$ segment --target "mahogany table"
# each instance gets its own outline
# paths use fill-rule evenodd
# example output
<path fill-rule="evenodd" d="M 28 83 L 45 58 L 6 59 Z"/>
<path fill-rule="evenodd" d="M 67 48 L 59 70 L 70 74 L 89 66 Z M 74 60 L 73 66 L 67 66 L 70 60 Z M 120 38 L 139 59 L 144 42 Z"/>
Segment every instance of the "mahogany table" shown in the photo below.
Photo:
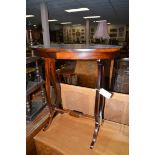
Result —
<path fill-rule="evenodd" d="M 95 107 L 94 111 L 95 121 L 95 127 L 93 137 L 93 139 L 90 145 L 91 150 L 92 149 L 96 141 L 96 140 L 100 126 L 102 123 L 104 119 L 104 114 L 105 98 L 101 95 L 99 93 L 100 88 L 104 88 L 104 67 L 105 69 L 104 63 L 104 59 L 114 59 L 114 57 L 116 57 L 119 52 L 121 47 L 120 46 L 108 45 L 101 45 L 81 44 L 51 44 L 50 47 L 38 46 L 34 46 L 35 54 L 45 58 L 45 84 L 46 88 L 47 100 L 50 111 L 50 116 L 49 121 L 45 129 L 47 129 L 51 123 L 53 118 L 57 111 L 61 111 L 62 110 L 62 106 L 61 101 L 62 103 L 61 94 L 61 90 L 59 81 L 57 77 L 56 71 L 55 64 L 56 59 L 75 60 L 96 60 L 98 65 L 98 77 L 96 85 L 96 90 Z M 52 103 L 50 96 L 50 81 L 53 84 L 56 95 L 56 99 L 55 103 Z"/>

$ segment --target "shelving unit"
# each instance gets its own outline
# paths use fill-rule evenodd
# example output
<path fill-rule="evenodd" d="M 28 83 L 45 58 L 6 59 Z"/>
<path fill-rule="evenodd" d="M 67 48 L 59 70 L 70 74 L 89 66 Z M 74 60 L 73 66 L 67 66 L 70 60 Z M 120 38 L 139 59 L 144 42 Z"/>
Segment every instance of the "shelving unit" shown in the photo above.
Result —
<path fill-rule="evenodd" d="M 30 121 L 32 121 L 37 115 L 46 105 L 46 97 L 44 87 L 45 82 L 44 81 L 42 78 L 41 73 L 41 63 L 38 62 L 41 60 L 40 57 L 32 56 L 34 57 L 27 57 L 26 60 L 26 119 Z M 38 93 L 41 93 L 41 99 L 37 100 L 36 100 L 34 96 Z"/>

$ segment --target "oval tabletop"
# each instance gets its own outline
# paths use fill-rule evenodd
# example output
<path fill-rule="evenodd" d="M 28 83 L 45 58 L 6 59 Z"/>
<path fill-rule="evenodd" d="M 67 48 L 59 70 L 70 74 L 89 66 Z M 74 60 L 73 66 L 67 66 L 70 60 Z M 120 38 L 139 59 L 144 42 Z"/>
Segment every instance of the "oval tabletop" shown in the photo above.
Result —
<path fill-rule="evenodd" d="M 80 60 L 88 60 L 101 59 L 114 58 L 119 52 L 121 48 L 121 46 L 109 45 L 91 44 L 52 44 L 48 47 L 46 47 L 42 45 L 33 46 L 32 48 L 35 50 L 35 54 L 40 56 L 42 57 L 49 58 L 62 59 L 75 60 L 79 59 Z"/>

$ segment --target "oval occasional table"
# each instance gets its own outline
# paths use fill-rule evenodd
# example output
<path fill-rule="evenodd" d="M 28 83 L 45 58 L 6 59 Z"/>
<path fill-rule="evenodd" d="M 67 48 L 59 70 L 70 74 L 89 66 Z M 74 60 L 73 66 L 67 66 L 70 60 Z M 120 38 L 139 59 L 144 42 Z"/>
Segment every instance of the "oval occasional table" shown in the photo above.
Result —
<path fill-rule="evenodd" d="M 95 107 L 94 111 L 95 123 L 95 127 L 92 141 L 90 145 L 91 150 L 93 148 L 96 141 L 99 129 L 101 124 L 102 124 L 104 117 L 104 111 L 105 99 L 101 94 L 100 96 L 99 90 L 104 87 L 104 73 L 105 65 L 104 60 L 107 59 L 113 59 L 118 55 L 121 48 L 120 46 L 111 45 L 83 44 L 51 44 L 50 47 L 46 47 L 41 45 L 35 46 L 33 48 L 35 52 L 35 54 L 40 56 L 44 58 L 45 62 L 45 84 L 47 99 L 48 105 L 50 110 L 50 114 L 49 121 L 47 125 L 44 129 L 45 130 L 49 127 L 56 112 L 60 112 L 62 111 L 62 107 L 61 90 L 60 83 L 57 77 L 55 63 L 56 59 L 71 60 L 96 60 L 98 65 L 98 76 L 96 84 L 96 90 Z M 55 91 L 56 97 L 55 103 L 52 103 L 52 101 L 50 97 L 50 82 L 52 82 Z"/>

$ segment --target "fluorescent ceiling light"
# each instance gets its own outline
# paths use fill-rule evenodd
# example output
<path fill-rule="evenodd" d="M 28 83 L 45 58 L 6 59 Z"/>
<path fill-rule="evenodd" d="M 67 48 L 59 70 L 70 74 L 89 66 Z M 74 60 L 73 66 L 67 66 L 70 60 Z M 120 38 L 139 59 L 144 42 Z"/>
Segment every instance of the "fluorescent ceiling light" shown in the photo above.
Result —
<path fill-rule="evenodd" d="M 71 25 L 74 26 L 81 26 L 81 24 L 73 24 L 75 25 Z"/>
<path fill-rule="evenodd" d="M 100 16 L 89 16 L 85 17 L 82 18 L 86 19 L 95 18 L 100 18 Z"/>
<path fill-rule="evenodd" d="M 105 20 L 99 20 L 97 21 L 92 21 L 95 22 L 101 22 Z M 109 25 L 112 23 L 107 23 Z"/>
<path fill-rule="evenodd" d="M 59 20 L 53 19 L 47 21 L 50 22 L 58 21 Z"/>
<path fill-rule="evenodd" d="M 33 15 L 26 15 L 26 18 L 33 17 L 35 16 Z"/>
<path fill-rule="evenodd" d="M 38 25 L 33 25 L 35 27 Z"/>
<path fill-rule="evenodd" d="M 62 22 L 64 23 L 59 23 L 62 24 L 71 24 L 73 22 Z"/>
<path fill-rule="evenodd" d="M 105 20 L 100 20 L 96 21 L 92 21 L 94 22 L 98 22 L 107 21 Z"/>
<path fill-rule="evenodd" d="M 99 20 L 97 21 L 92 21 L 95 22 L 101 22 L 105 20 Z"/>
<path fill-rule="evenodd" d="M 87 11 L 89 11 L 89 9 L 87 8 L 78 8 L 76 9 L 70 9 L 64 11 L 71 13 L 72 12 L 74 12 Z"/>

